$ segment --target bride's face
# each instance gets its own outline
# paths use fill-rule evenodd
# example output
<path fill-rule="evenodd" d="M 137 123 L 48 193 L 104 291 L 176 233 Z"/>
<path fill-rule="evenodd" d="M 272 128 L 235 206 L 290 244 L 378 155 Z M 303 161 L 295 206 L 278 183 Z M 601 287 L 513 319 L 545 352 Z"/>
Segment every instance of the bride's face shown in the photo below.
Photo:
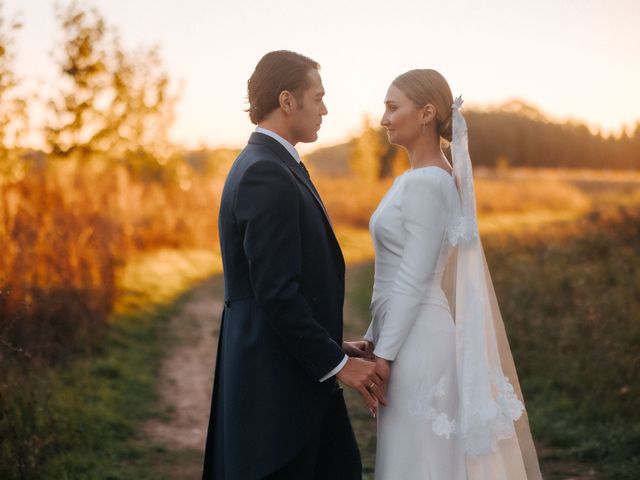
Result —
<path fill-rule="evenodd" d="M 381 120 L 381 125 L 387 129 L 388 137 L 390 143 L 406 147 L 413 144 L 420 136 L 422 132 L 422 112 L 402 91 L 393 85 L 391 85 L 388 90 L 384 101 L 385 107 L 385 111 Z"/>

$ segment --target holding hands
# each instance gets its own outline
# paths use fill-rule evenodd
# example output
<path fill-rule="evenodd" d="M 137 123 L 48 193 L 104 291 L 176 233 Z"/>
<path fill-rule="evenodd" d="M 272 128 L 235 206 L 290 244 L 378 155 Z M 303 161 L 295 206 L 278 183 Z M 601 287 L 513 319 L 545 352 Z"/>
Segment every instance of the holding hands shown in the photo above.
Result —
<path fill-rule="evenodd" d="M 368 407 L 374 417 L 377 415 L 378 403 L 388 406 L 385 396 L 390 372 L 390 361 L 374 356 L 372 343 L 367 341 L 356 341 L 354 342 L 343 342 L 343 349 L 349 357 L 346 364 L 337 375 L 338 380 L 343 384 L 356 390 L 360 393 Z"/>
<path fill-rule="evenodd" d="M 343 341 L 342 346 L 343 351 L 350 357 L 364 358 L 371 361 L 375 360 L 373 353 L 373 343 L 369 342 L 365 340 L 355 341 L 349 342 Z"/>

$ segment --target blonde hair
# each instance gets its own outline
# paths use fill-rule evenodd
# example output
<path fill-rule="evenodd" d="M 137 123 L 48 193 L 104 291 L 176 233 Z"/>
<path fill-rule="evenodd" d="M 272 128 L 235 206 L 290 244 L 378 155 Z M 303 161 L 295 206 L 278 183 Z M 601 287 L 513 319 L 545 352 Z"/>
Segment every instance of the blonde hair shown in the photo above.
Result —
<path fill-rule="evenodd" d="M 420 108 L 428 104 L 432 104 L 436 110 L 436 126 L 438 134 L 451 143 L 452 137 L 452 112 L 453 96 L 450 88 L 445 78 L 438 71 L 431 69 L 415 69 L 406 72 L 398 76 L 392 83 Z"/>

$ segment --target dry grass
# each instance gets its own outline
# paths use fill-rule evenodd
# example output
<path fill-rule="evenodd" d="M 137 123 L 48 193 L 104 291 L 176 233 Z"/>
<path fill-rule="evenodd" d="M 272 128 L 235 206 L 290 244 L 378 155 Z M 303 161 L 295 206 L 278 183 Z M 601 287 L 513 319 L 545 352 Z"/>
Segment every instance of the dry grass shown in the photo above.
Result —
<path fill-rule="evenodd" d="M 0 356 L 9 355 L 56 360 L 65 358 L 70 352 L 91 350 L 99 338 L 101 329 L 117 298 L 116 281 L 116 268 L 137 253 L 167 247 L 194 247 L 215 248 L 217 235 L 216 212 L 222 181 L 182 174 L 177 180 L 162 183 L 140 181 L 131 177 L 124 168 L 97 169 L 68 162 L 58 162 L 41 169 L 35 168 L 17 182 L 0 184 L 0 273 Z"/>
<path fill-rule="evenodd" d="M 217 204 L 231 156 L 220 161 L 204 158 L 198 175 L 187 161 L 170 166 L 175 175 L 156 181 L 144 181 L 132 177 L 124 167 L 88 163 L 82 166 L 74 163 L 47 161 L 46 168 L 34 168 L 18 181 L 0 183 L 0 272 L 0 355 L 38 355 L 55 358 L 77 350 L 91 350 L 107 315 L 117 298 L 115 273 L 118 266 L 138 253 L 166 248 L 201 248 L 217 250 Z M 640 203 L 640 173 L 533 170 L 518 169 L 501 171 L 477 169 L 476 187 L 482 233 L 528 231 L 559 222 L 570 223 L 595 206 Z M 348 260 L 352 263 L 371 258 L 374 252 L 366 228 L 372 213 L 393 181 L 367 181 L 351 178 L 328 178 L 317 175 L 315 181 L 329 212 Z"/>
<path fill-rule="evenodd" d="M 480 170 L 476 176 L 476 191 L 481 233 L 485 234 L 521 232 L 525 234 L 545 228 L 552 224 L 573 222 L 602 201 L 608 195 L 610 204 L 629 203 L 628 199 L 635 193 L 640 204 L 639 188 L 626 195 L 616 190 L 620 177 L 616 177 L 610 182 L 607 175 L 597 190 L 574 185 L 569 181 L 574 175 L 571 171 L 565 176 L 547 172 L 512 171 L 508 173 Z M 368 231 L 368 225 L 371 215 L 393 181 L 368 182 L 356 179 L 319 177 L 315 181 L 336 229 L 347 263 L 354 264 L 373 258 L 373 248 Z M 591 173 L 590 176 L 578 175 L 579 181 L 595 181 L 599 178 Z"/>
<path fill-rule="evenodd" d="M 79 388 L 83 395 L 49 393 L 49 382 L 63 370 L 55 366 L 75 352 L 114 350 L 118 369 L 102 365 L 96 374 L 77 377 L 106 398 L 119 388 L 138 404 L 145 393 L 129 394 L 123 391 L 139 383 L 140 366 L 161 354 L 143 349 L 157 344 L 147 333 L 135 333 L 136 321 L 145 331 L 144 318 L 151 322 L 153 315 L 117 316 L 126 320 L 103 329 L 114 307 L 118 313 L 168 301 L 198 278 L 221 270 L 217 238 L 217 205 L 228 164 L 197 174 L 186 164 L 177 167 L 177 176 L 158 181 L 140 181 L 119 167 L 105 168 L 59 163 L 40 170 L 35 169 L 14 183 L 0 183 L 0 363 L 11 366 L 0 373 L 0 383 L 21 385 L 10 407 L 0 413 L 0 419 L 19 418 L 24 424 L 10 423 L 15 451 L 27 452 L 35 458 L 51 453 L 40 443 L 62 431 L 47 412 L 34 416 L 35 407 L 53 397 L 61 412 L 58 422 L 70 420 L 69 438 L 76 437 L 76 424 L 84 427 L 101 414 L 88 410 L 82 414 L 88 387 Z M 603 399 L 611 389 L 637 388 L 637 355 L 614 348 L 625 343 L 625 331 L 611 322 L 624 320 L 626 327 L 636 327 L 624 306 L 636 301 L 637 277 L 630 268 L 637 257 L 637 230 L 623 230 L 619 225 L 638 225 L 637 220 L 619 223 L 606 219 L 622 205 L 640 204 L 640 175 L 514 170 L 506 172 L 478 171 L 476 181 L 482 234 L 492 233 L 488 251 L 496 268 L 496 284 L 523 288 L 516 291 L 502 291 L 505 312 L 525 312 L 522 322 L 544 322 L 544 332 L 551 331 L 558 317 L 575 330 L 558 338 L 575 340 L 587 330 L 576 320 L 586 319 L 595 338 L 604 339 L 597 355 L 604 361 L 590 364 L 590 378 L 606 378 L 621 356 L 627 358 L 625 378 L 603 383 L 597 393 Z M 347 261 L 351 266 L 371 260 L 374 252 L 367 228 L 371 214 L 392 182 L 315 178 L 330 213 Z M 622 238 L 598 237 L 596 232 L 580 245 L 567 243 L 585 232 L 577 219 L 593 208 L 601 212 L 604 204 L 609 210 L 587 216 L 598 229 L 627 232 Z M 556 416 L 550 414 L 537 422 L 553 442 L 575 442 L 582 430 L 555 429 Z M 104 431 L 114 430 L 114 445 L 122 443 L 121 421 L 128 425 L 129 420 L 116 419 L 116 425 L 96 424 L 91 438 L 102 438 Z M 602 436 L 596 448 L 580 444 L 580 455 L 605 456 L 608 437 Z M 546 243 L 523 253 L 523 246 L 542 231 Z M 522 351 L 515 338 L 526 339 L 525 325 L 512 324 L 523 331 L 514 337 L 514 351 Z M 148 369 L 141 389 L 147 391 L 154 378 L 153 369 Z M 584 293 L 583 280 L 589 281 L 586 291 L 601 289 L 597 301 Z M 107 332 L 120 329 L 127 332 L 109 344 Z M 32 373 L 32 389 L 21 384 L 24 372 Z M 553 393 L 557 387 L 531 384 L 529 388 Z M 130 372 L 131 381 L 123 382 L 117 372 Z M 543 349 L 536 356 L 542 366 L 548 352 Z M 513 282 L 512 278 L 528 278 L 527 283 Z M 575 348 L 575 342 L 553 348 Z M 584 347 L 581 358 L 595 350 Z M 31 457 L 23 459 L 23 465 L 31 465 Z M 114 407 L 113 411 L 123 412 L 128 408 Z M 553 378 L 562 379 L 561 368 Z M 84 453 L 75 460 L 81 466 Z M 532 288 L 538 297 L 531 301 Z M 16 456 L 8 450 L 5 458 Z M 167 248 L 180 248 L 180 254 Z M 631 277 L 618 277 L 622 271 Z M 139 355 L 138 361 L 126 355 Z M 553 370 L 544 363 L 545 372 Z"/>
<path fill-rule="evenodd" d="M 476 195 L 479 214 L 504 213 L 518 213 L 544 210 L 557 212 L 558 211 L 584 212 L 592 206 L 589 198 L 577 188 L 560 179 L 551 179 L 537 180 L 522 178 L 481 178 L 476 180 Z"/>
<path fill-rule="evenodd" d="M 382 198 L 391 185 L 391 180 L 376 182 L 370 182 L 362 180 L 349 178 L 331 178 L 318 176 L 314 182 L 320 194 L 334 224 L 347 225 L 354 227 L 367 227 L 371 215 Z"/>

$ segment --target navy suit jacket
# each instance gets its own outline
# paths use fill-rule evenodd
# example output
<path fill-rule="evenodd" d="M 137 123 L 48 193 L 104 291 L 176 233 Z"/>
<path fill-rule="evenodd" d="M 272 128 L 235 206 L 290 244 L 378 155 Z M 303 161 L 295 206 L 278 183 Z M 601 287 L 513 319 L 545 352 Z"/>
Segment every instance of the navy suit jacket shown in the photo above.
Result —
<path fill-rule="evenodd" d="M 336 386 L 335 376 L 321 383 L 321 378 L 338 365 L 343 358 L 342 343 L 344 288 L 344 260 L 322 202 L 307 173 L 277 140 L 260 133 L 252 133 L 248 144 L 235 161 L 225 182 L 219 211 L 219 233 L 224 272 L 225 302 L 219 338 L 211 411 L 205 454 L 203 479 L 259 479 L 288 463 L 314 435 L 319 435 L 323 413 Z"/>

